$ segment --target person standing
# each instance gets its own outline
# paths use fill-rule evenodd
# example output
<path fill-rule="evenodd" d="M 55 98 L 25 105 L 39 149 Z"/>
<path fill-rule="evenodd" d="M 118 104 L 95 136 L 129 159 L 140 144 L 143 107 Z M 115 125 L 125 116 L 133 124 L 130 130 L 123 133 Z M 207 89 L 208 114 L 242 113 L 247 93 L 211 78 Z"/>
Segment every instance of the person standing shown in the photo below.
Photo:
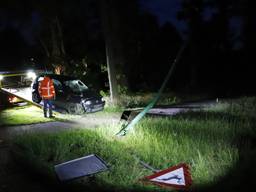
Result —
<path fill-rule="evenodd" d="M 39 82 L 38 91 L 43 101 L 44 106 L 43 104 L 44 117 L 49 117 L 51 118 L 53 117 L 52 110 L 52 100 L 55 99 L 55 90 L 52 79 L 50 79 L 50 77 L 46 75 L 45 75 L 43 80 Z M 47 111 L 49 110 L 49 116 L 47 115 Z"/>

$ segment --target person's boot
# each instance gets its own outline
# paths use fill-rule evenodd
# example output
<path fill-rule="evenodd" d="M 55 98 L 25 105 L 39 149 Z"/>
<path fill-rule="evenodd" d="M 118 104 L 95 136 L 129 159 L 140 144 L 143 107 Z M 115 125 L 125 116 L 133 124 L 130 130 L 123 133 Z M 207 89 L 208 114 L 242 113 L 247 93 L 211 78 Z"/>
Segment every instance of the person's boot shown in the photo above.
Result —
<path fill-rule="evenodd" d="M 52 110 L 50 108 L 49 113 L 49 117 L 52 118 L 54 117 L 52 113 Z"/>
<path fill-rule="evenodd" d="M 44 109 L 44 117 L 47 118 L 47 109 Z"/>

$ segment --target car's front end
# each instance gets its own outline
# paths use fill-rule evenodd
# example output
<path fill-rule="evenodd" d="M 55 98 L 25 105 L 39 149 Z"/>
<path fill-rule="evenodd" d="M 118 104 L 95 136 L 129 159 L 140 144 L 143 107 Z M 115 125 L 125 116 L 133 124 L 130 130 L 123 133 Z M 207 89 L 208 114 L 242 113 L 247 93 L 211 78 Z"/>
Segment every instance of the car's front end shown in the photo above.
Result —
<path fill-rule="evenodd" d="M 79 101 L 83 108 L 85 113 L 88 113 L 95 112 L 103 110 L 105 105 L 105 101 L 103 100 L 102 96 L 87 87 L 84 83 L 79 80 L 75 80 L 77 79 L 73 80 L 68 80 L 63 83 L 66 87 L 66 89 L 70 91 L 69 94 L 71 97 L 70 99 L 74 101 L 78 101 L 78 98 L 80 98 Z"/>
<path fill-rule="evenodd" d="M 83 99 L 82 101 L 83 109 L 84 107 L 85 112 L 95 112 L 100 111 L 104 109 L 105 102 L 102 97 L 95 97 L 97 98 L 93 98 Z"/>

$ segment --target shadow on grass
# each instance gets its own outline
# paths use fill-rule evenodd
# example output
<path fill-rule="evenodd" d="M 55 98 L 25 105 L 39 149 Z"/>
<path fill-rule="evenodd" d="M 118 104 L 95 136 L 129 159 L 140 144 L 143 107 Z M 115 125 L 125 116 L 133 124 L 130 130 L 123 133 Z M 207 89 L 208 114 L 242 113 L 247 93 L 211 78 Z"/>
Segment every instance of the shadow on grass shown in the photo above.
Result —
<path fill-rule="evenodd" d="M 221 178 L 215 183 L 207 186 L 196 186 L 196 188 L 189 190 L 192 191 L 246 191 L 252 188 L 255 182 L 256 176 L 255 177 L 256 167 L 253 165 L 256 161 L 256 135 L 245 131 L 238 131 L 233 138 L 225 138 L 225 135 L 219 135 L 219 131 L 215 131 L 213 137 L 223 141 L 228 140 L 234 147 L 238 148 L 239 152 L 239 160 L 227 174 Z M 70 191 L 72 192 L 85 191 L 145 191 L 146 190 L 140 189 L 119 189 L 114 186 L 111 186 L 100 181 L 93 177 L 85 178 L 89 184 L 85 185 L 78 182 L 60 183 L 52 173 L 47 172 L 42 163 L 35 165 L 32 163 L 39 160 L 35 159 L 31 159 L 28 165 L 28 159 L 21 156 L 16 152 L 20 150 L 13 150 L 16 154 L 15 156 L 19 163 L 23 164 L 29 172 L 32 178 L 37 178 L 46 186 L 51 186 L 49 191 Z M 228 122 L 238 122 L 241 124 L 245 123 L 246 119 L 225 113 L 219 112 L 207 112 L 206 114 L 203 112 L 192 112 L 194 113 L 183 114 L 175 116 L 174 119 L 180 119 L 178 118 L 193 120 L 217 120 L 222 119 Z M 197 137 L 196 132 L 192 132 L 188 129 L 182 130 L 182 134 L 188 135 L 194 139 L 198 138 Z M 206 138 L 208 134 L 207 130 L 201 128 L 195 131 L 201 131 Z M 162 134 L 166 134 L 164 133 L 169 130 L 164 128 Z M 249 121 L 253 122 L 255 120 L 250 118 Z"/>
<path fill-rule="evenodd" d="M 254 136 L 250 136 L 246 135 L 248 136 L 238 136 L 238 137 L 236 141 L 238 146 L 239 152 L 239 160 L 227 174 L 221 178 L 215 183 L 211 185 L 198 187 L 195 189 L 190 191 L 199 191 L 203 192 L 207 191 L 230 191 L 235 192 L 250 191 L 254 191 L 255 182 L 256 178 L 256 168 L 255 164 L 256 160 L 256 137 Z"/>
<path fill-rule="evenodd" d="M 239 191 L 252 191 L 255 181 L 255 176 L 256 168 L 254 165 L 256 161 L 256 151 L 255 144 L 256 138 L 251 138 L 246 142 L 249 142 L 251 148 L 243 147 L 239 148 L 239 160 L 237 163 L 226 175 L 219 179 L 219 181 L 211 185 L 207 186 L 198 186 L 195 188 L 188 191 L 203 191 L 201 192 L 210 191 Z M 131 189 L 127 188 L 123 189 L 117 188 L 108 184 L 104 183 L 101 180 L 99 185 L 99 181 L 94 177 L 89 177 L 77 180 L 77 182 L 70 182 L 62 183 L 57 180 L 55 175 L 46 171 L 42 164 L 35 166 L 35 163 L 31 163 L 34 159 L 30 159 L 30 163 L 29 165 L 27 159 L 22 159 L 16 152 L 15 157 L 18 163 L 23 167 L 31 181 L 38 181 L 44 186 L 50 186 L 45 188 L 48 191 L 74 192 L 87 191 L 125 191 L 138 192 L 149 191 L 151 190 L 144 190 L 141 186 L 141 189 Z M 84 181 L 88 182 L 85 186 Z M 157 191 L 161 191 L 160 189 Z"/>
<path fill-rule="evenodd" d="M 205 129 L 204 126 L 199 126 L 195 129 L 184 129 L 180 130 L 181 127 L 171 127 L 175 131 L 179 132 L 181 136 L 183 135 L 195 140 L 199 138 L 197 132 L 200 132 L 204 137 L 206 142 L 213 143 L 211 142 L 217 143 L 220 141 L 227 142 L 232 146 L 238 149 L 238 160 L 229 171 L 216 182 L 206 186 L 197 186 L 189 191 L 192 191 L 234 191 L 232 192 L 239 191 L 252 191 L 255 184 L 256 178 L 256 168 L 255 164 L 256 160 L 256 119 L 253 117 L 244 117 L 237 115 L 233 115 L 223 112 L 190 112 L 176 115 L 170 118 L 170 119 L 181 121 L 187 120 L 192 122 L 193 121 L 203 122 L 214 121 L 218 122 L 219 120 L 228 125 L 231 130 L 226 131 L 233 131 L 234 135 L 227 138 L 228 134 L 223 134 L 223 130 L 219 129 L 211 130 L 210 134 L 217 139 L 212 141 L 207 140 L 209 134 L 209 130 Z M 170 127 L 166 129 L 161 129 L 161 134 L 166 135 L 169 131 Z M 242 126 L 249 123 L 250 127 Z"/>
<path fill-rule="evenodd" d="M 184 118 L 198 120 L 203 120 L 203 119 L 207 120 L 211 119 L 212 120 L 225 120 L 229 122 L 234 121 L 246 121 L 250 120 L 255 121 L 256 119 L 256 118 L 251 117 L 247 116 L 246 118 L 242 116 L 237 115 L 233 115 L 227 112 L 221 112 L 207 111 L 209 112 L 201 111 L 189 111 L 189 112 L 178 114 L 173 117 L 179 118 L 177 117 Z"/>
<path fill-rule="evenodd" d="M 206 112 L 208 113 L 200 112 L 193 112 L 191 113 L 177 115 L 176 118 L 196 119 L 215 120 L 222 119 L 228 122 L 236 122 L 242 125 L 242 124 L 250 122 L 254 131 L 239 130 L 231 141 L 232 146 L 237 147 L 239 156 L 238 160 L 231 170 L 227 174 L 221 178 L 215 183 L 211 185 L 207 186 L 202 186 L 190 191 L 234 191 L 252 191 L 254 187 L 256 178 L 256 168 L 255 164 L 256 160 L 256 133 L 255 118 L 247 117 L 248 118 L 243 118 L 237 115 L 231 115 L 227 113 L 219 112 Z"/>
<path fill-rule="evenodd" d="M 104 192 L 113 191 L 135 191 L 133 192 L 145 191 L 143 187 L 138 186 L 124 187 L 116 186 L 113 184 L 107 183 L 99 177 L 89 176 L 91 177 L 84 177 L 66 182 L 62 182 L 58 180 L 57 175 L 55 174 L 53 166 L 50 164 L 55 164 L 53 158 L 51 153 L 48 154 L 49 157 L 45 157 L 46 161 L 41 160 L 40 157 L 35 156 L 30 154 L 25 147 L 21 144 L 13 144 L 11 152 L 16 163 L 26 171 L 26 175 L 33 181 L 39 181 L 42 186 L 46 186 L 47 191 L 75 192 L 88 191 L 86 192 L 95 191 L 100 191 Z M 75 152 L 74 153 L 78 154 L 77 148 L 79 148 L 80 144 L 79 140 L 75 140 L 76 143 L 71 142 L 72 146 L 69 151 L 69 153 Z M 118 156 L 113 151 L 109 151 L 114 156 Z M 115 158 L 110 160 L 113 164 L 116 160 Z M 100 142 L 106 143 L 108 141 L 106 140 Z M 52 152 L 55 153 L 54 149 Z M 70 158 L 69 156 L 65 158 Z"/>

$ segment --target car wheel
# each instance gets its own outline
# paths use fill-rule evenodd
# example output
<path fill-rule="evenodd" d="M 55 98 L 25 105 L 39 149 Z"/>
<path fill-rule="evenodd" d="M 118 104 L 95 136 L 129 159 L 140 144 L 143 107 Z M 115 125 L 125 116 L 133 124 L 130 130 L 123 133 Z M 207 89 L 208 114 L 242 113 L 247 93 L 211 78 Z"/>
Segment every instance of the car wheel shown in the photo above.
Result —
<path fill-rule="evenodd" d="M 70 104 L 67 109 L 68 111 L 68 113 L 73 114 L 83 114 L 84 113 L 84 109 L 83 109 L 82 105 L 78 104 Z"/>
<path fill-rule="evenodd" d="M 32 93 L 32 101 L 36 103 L 40 103 L 42 99 L 41 98 L 37 93 Z"/>

